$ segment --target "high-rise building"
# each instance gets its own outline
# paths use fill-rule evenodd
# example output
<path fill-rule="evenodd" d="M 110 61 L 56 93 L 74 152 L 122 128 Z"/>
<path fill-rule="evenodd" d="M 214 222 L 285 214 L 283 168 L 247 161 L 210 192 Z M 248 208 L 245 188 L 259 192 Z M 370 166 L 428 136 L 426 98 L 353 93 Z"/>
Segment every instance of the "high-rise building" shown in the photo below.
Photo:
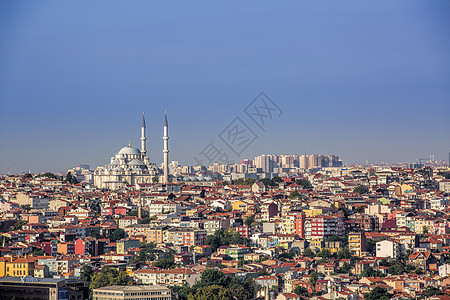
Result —
<path fill-rule="evenodd" d="M 308 156 L 306 155 L 301 155 L 299 158 L 299 168 L 304 169 L 308 169 L 309 165 Z"/>

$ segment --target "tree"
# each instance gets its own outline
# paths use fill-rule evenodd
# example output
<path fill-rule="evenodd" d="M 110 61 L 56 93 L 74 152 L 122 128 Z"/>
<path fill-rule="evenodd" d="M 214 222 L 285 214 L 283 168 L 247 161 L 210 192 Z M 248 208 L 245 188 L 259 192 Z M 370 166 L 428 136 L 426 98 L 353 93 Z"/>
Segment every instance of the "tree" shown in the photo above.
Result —
<path fill-rule="evenodd" d="M 279 255 L 279 259 L 283 261 L 285 261 L 293 259 L 295 254 L 294 253 L 292 250 L 288 252 L 284 252 Z"/>
<path fill-rule="evenodd" d="M 39 248 L 35 249 L 34 249 L 31 254 L 34 256 L 44 256 L 45 254 L 44 250 L 43 250 Z"/>
<path fill-rule="evenodd" d="M 68 172 L 66 175 L 65 180 L 63 181 L 73 184 L 77 184 L 78 182 L 75 176 L 72 175 L 71 172 Z"/>
<path fill-rule="evenodd" d="M 24 179 L 32 179 L 33 178 L 32 174 L 26 173 L 28 174 L 25 174 L 21 176 L 23 180 Z"/>
<path fill-rule="evenodd" d="M 304 190 L 305 189 L 312 189 L 313 187 L 311 183 L 308 179 L 299 179 L 295 180 L 295 183 L 302 186 Z"/>
<path fill-rule="evenodd" d="M 344 262 L 344 263 L 340 269 L 341 272 L 347 274 L 350 272 L 351 268 L 350 264 L 346 262 Z"/>
<path fill-rule="evenodd" d="M 22 230 L 23 225 L 27 224 L 28 222 L 24 220 L 17 220 L 13 226 L 12 229 L 13 231 Z"/>
<path fill-rule="evenodd" d="M 230 291 L 227 289 L 221 286 L 216 285 L 213 285 L 209 286 L 205 286 L 198 289 L 195 293 L 196 294 L 191 294 L 188 296 L 188 300 L 229 300 L 233 299 Z"/>
<path fill-rule="evenodd" d="M 376 286 L 370 293 L 366 293 L 364 299 L 367 300 L 388 300 L 390 299 L 390 295 L 387 290 L 387 289 L 382 287 Z"/>
<path fill-rule="evenodd" d="M 244 224 L 248 226 L 252 226 L 251 225 L 255 220 L 255 219 L 254 215 L 250 215 L 252 216 L 247 216 L 245 219 Z"/>
<path fill-rule="evenodd" d="M 39 177 L 54 179 L 59 179 L 57 178 L 59 177 L 54 174 L 50 172 L 45 172 L 47 173 L 44 173 L 36 175 L 36 177 L 41 178 Z"/>
<path fill-rule="evenodd" d="M 218 247 L 233 244 L 242 244 L 246 243 L 246 241 L 238 232 L 231 228 L 227 230 L 221 229 L 216 230 L 214 234 L 207 237 L 205 244 L 211 246 L 213 251 L 216 251 Z"/>
<path fill-rule="evenodd" d="M 366 268 L 361 274 L 361 277 L 384 277 L 384 274 L 381 272 L 377 270 L 375 270 L 371 267 Z"/>
<path fill-rule="evenodd" d="M 254 184 L 256 181 L 256 179 L 252 178 L 246 178 L 243 182 L 244 185 L 250 185 L 250 186 Z"/>
<path fill-rule="evenodd" d="M 295 190 L 291 192 L 288 197 L 290 199 L 301 199 L 301 196 L 299 192 Z"/>
<path fill-rule="evenodd" d="M 351 253 L 348 246 L 345 247 L 341 250 L 337 252 L 336 257 L 338 260 L 345 259 L 350 259 L 351 257 Z"/>
<path fill-rule="evenodd" d="M 130 281 L 127 277 L 126 271 L 117 269 L 109 266 L 104 266 L 101 270 L 92 277 L 91 282 L 89 286 L 91 290 L 102 287 L 106 286 L 117 285 L 126 285 L 130 283 Z"/>
<path fill-rule="evenodd" d="M 24 205 L 19 205 L 19 208 L 25 210 L 29 211 L 30 209 L 31 211 L 31 205 L 30 204 L 26 204 Z"/>
<path fill-rule="evenodd" d="M 218 270 L 212 269 L 207 269 L 202 272 L 201 276 L 201 280 L 195 285 L 198 286 L 204 286 L 217 285 L 225 287 L 227 287 L 230 279 L 225 274 Z"/>
<path fill-rule="evenodd" d="M 316 283 L 318 279 L 318 273 L 314 271 L 312 271 L 311 275 L 310 273 L 309 283 L 313 292 L 314 293 L 315 293 L 315 289 Z"/>
<path fill-rule="evenodd" d="M 424 235 L 428 233 L 428 227 L 427 226 L 423 226 L 422 229 L 422 234 Z"/>
<path fill-rule="evenodd" d="M 448 180 L 449 178 L 450 180 L 450 172 L 439 172 L 436 174 L 444 177 L 444 178 Z"/>
<path fill-rule="evenodd" d="M 422 296 L 424 298 L 425 298 L 437 295 L 444 295 L 446 294 L 439 289 L 435 287 L 430 285 L 431 286 L 427 286 L 427 288 L 423 291 Z"/>
<path fill-rule="evenodd" d="M 86 282 L 87 285 L 89 286 L 92 280 L 93 274 L 94 276 L 93 268 L 92 266 L 85 264 L 82 268 L 80 272 L 80 279 Z"/>
<path fill-rule="evenodd" d="M 155 175 L 152 179 L 152 182 L 155 183 L 159 183 L 159 178 L 156 176 Z"/>
<path fill-rule="evenodd" d="M 131 259 L 131 262 L 136 263 L 144 263 L 148 261 L 152 261 L 156 259 L 156 257 L 155 253 L 158 252 L 155 248 L 155 247 L 154 243 L 150 242 L 150 243 L 142 245 L 138 254 L 134 255 Z"/>
<path fill-rule="evenodd" d="M 301 286 L 298 286 L 294 288 L 293 292 L 298 295 L 301 296 L 309 296 L 309 292 L 308 291 L 305 287 Z"/>
<path fill-rule="evenodd" d="M 366 194 L 370 191 L 369 190 L 367 186 L 359 185 L 358 186 L 354 188 L 353 192 L 361 194 Z"/>
<path fill-rule="evenodd" d="M 307 248 L 303 251 L 303 256 L 306 256 L 311 258 L 315 256 L 315 254 L 309 247 Z"/>
<path fill-rule="evenodd" d="M 154 263 L 153 262 L 153 266 L 164 269 L 172 269 L 176 266 L 173 259 L 161 259 Z"/>
<path fill-rule="evenodd" d="M 126 237 L 126 235 L 125 231 L 121 228 L 116 228 L 112 233 L 109 238 L 110 238 L 111 242 L 116 242 L 118 240 L 122 239 Z"/>
<path fill-rule="evenodd" d="M 129 216 L 136 216 L 137 218 L 138 214 L 138 210 L 134 209 L 135 210 L 130 210 L 129 213 L 128 211 L 126 215 Z"/>

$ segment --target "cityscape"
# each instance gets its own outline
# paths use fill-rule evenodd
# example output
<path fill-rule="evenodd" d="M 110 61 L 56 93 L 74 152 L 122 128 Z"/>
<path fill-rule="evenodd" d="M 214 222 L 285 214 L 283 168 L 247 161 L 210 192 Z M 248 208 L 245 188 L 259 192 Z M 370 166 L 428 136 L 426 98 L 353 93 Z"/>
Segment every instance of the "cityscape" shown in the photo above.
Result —
<path fill-rule="evenodd" d="M 268 5 L 265 1 L 224 4 L 174 1 L 176 8 L 167 3 L 98 1 L 89 6 L 74 1 L 30 3 L 8 0 L 0 5 L 0 36 L 5 43 L 0 49 L 0 161 L 0 300 L 370 300 L 405 299 L 450 300 L 450 65 L 449 4 L 444 1 L 429 2 L 413 1 L 362 3 L 349 0 L 321 4 L 288 2 Z"/>

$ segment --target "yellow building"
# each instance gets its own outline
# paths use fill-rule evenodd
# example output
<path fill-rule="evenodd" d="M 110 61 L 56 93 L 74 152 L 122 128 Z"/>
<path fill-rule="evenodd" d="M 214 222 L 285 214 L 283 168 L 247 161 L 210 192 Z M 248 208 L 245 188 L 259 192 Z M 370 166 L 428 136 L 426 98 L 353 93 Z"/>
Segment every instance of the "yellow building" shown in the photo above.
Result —
<path fill-rule="evenodd" d="M 326 213 L 327 211 L 331 211 L 330 210 L 329 208 L 314 208 L 310 209 L 307 209 L 303 210 L 305 214 L 306 217 L 312 217 L 322 215 Z"/>
<path fill-rule="evenodd" d="M 366 251 L 366 238 L 364 232 L 353 232 L 348 234 L 348 237 L 349 249 L 352 255 L 354 255 L 360 257 L 362 256 L 362 252 Z"/>
<path fill-rule="evenodd" d="M 238 200 L 238 201 L 233 202 L 232 204 L 232 208 L 233 210 L 237 210 L 245 212 L 247 209 L 247 203 L 243 201 Z"/>
<path fill-rule="evenodd" d="M 324 244 L 323 240 L 319 239 L 315 239 L 311 241 L 309 246 L 311 249 L 315 249 L 317 251 L 321 251 L 324 245 Z"/>
<path fill-rule="evenodd" d="M 14 259 L 11 257 L 4 257 L 0 259 L 0 277 L 10 276 L 14 277 L 27 276 L 34 276 L 34 261 L 24 258 L 18 258 Z"/>
<path fill-rule="evenodd" d="M 123 239 L 116 242 L 116 252 L 119 254 L 125 254 L 126 250 L 130 249 L 131 248 L 138 248 L 140 247 L 140 243 L 139 240 L 135 239 Z"/>

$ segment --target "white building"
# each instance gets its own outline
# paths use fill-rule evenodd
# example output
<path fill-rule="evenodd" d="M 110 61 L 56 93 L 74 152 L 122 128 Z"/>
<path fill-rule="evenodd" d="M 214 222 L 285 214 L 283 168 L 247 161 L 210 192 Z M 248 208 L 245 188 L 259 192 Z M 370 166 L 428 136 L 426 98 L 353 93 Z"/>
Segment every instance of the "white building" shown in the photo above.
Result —
<path fill-rule="evenodd" d="M 376 243 L 376 257 L 391 258 L 398 258 L 405 254 L 405 247 L 401 244 L 399 242 L 393 241 L 385 240 Z"/>

